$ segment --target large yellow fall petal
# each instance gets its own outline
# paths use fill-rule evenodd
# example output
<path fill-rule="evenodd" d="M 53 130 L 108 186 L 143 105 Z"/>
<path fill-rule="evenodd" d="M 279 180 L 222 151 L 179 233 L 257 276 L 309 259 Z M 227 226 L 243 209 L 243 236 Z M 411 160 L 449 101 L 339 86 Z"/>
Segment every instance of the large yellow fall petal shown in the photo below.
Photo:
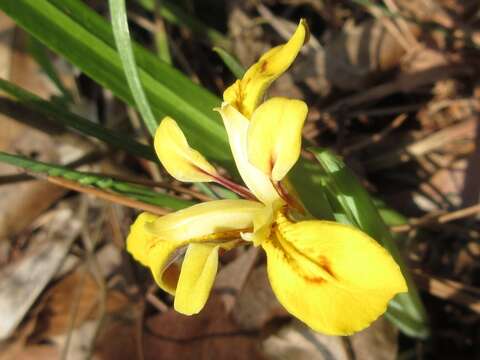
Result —
<path fill-rule="evenodd" d="M 253 227 L 253 219 L 259 210 L 264 206 L 260 203 L 255 201 L 237 199 L 233 200 L 225 199 L 201 203 L 158 218 L 153 222 L 148 224 L 147 227 L 150 232 L 159 238 L 177 242 L 194 241 L 199 242 L 206 241 L 225 240 L 239 232 L 237 231 L 248 229 Z"/>
<path fill-rule="evenodd" d="M 228 103 L 223 103 L 221 108 L 218 110 L 221 115 L 228 135 L 230 147 L 238 170 L 244 182 L 250 190 L 258 199 L 264 203 L 270 203 L 278 199 L 279 195 L 273 186 L 269 177 L 263 173 L 249 162 L 247 151 L 247 138 L 249 125 L 250 123 L 241 113 Z"/>
<path fill-rule="evenodd" d="M 143 265 L 150 268 L 156 282 L 162 289 L 174 295 L 179 272 L 178 267 L 172 262 L 177 252 L 186 244 L 181 242 L 173 242 L 167 241 L 159 237 L 147 230 L 148 224 L 156 221 L 159 217 L 149 213 L 142 213 L 137 218 L 130 228 L 130 232 L 127 238 L 127 251 L 138 261 Z"/>
<path fill-rule="evenodd" d="M 398 293 L 407 291 L 407 286 L 398 266 L 386 250 L 365 234 L 352 227 L 332 222 L 313 220 L 294 224 L 280 221 L 272 238 L 261 243 L 267 254 L 267 265 L 269 278 L 275 294 L 288 311 L 301 320 L 314 330 L 333 335 L 348 335 L 365 328 L 385 311 L 389 300 Z"/>
<path fill-rule="evenodd" d="M 149 222 L 153 222 L 159 217 L 156 215 L 144 212 L 139 215 L 131 226 L 129 234 L 126 241 L 126 247 L 128 252 L 133 256 L 135 260 L 139 261 L 143 266 L 148 266 L 148 254 L 149 250 L 156 242 L 155 236 L 146 230 L 145 224 Z"/>
<path fill-rule="evenodd" d="M 156 130 L 154 141 L 154 146 L 157 154 L 162 164 L 171 176 L 180 181 L 193 182 L 205 182 L 214 181 L 213 176 L 217 175 L 215 168 L 197 151 L 190 147 L 185 136 L 175 120 L 169 117 L 165 117 Z"/>
<path fill-rule="evenodd" d="M 294 165 L 300 155 L 301 147 L 302 128 L 306 118 L 308 110 L 307 106 L 303 101 L 278 97 L 270 99 L 259 106 L 255 111 L 252 116 L 248 132 L 248 155 L 249 161 L 264 173 L 275 181 L 280 181 Z"/>
<path fill-rule="evenodd" d="M 190 244 L 187 249 L 181 270 L 175 295 L 174 306 L 175 310 L 186 315 L 190 315 L 198 313 L 204 306 L 208 298 L 209 294 L 214 282 L 218 266 L 218 254 L 219 246 L 207 244 Z"/>
<path fill-rule="evenodd" d="M 224 101 L 228 102 L 249 119 L 271 83 L 287 70 L 296 57 L 302 46 L 308 39 L 308 27 L 305 20 L 302 19 L 299 24 L 295 32 L 287 43 L 273 48 L 267 52 L 253 65 L 249 68 L 241 80 L 237 80 L 233 85 L 226 89 L 223 95 Z"/>

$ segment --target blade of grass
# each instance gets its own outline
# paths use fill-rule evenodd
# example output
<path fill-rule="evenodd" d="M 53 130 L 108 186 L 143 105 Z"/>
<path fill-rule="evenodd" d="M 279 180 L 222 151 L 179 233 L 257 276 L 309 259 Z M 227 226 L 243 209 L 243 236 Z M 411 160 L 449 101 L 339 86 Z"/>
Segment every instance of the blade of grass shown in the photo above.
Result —
<path fill-rule="evenodd" d="M 109 5 L 113 31 L 117 49 L 122 63 L 126 79 L 138 109 L 150 133 L 154 136 L 158 124 L 152 112 L 140 81 L 136 63 L 131 43 L 126 11 L 125 0 L 109 0 Z"/>
<path fill-rule="evenodd" d="M 225 50 L 219 47 L 213 47 L 213 51 L 219 56 L 227 67 L 237 79 L 241 79 L 244 75 L 245 71 L 244 67 L 240 64 L 236 58 Z"/>
<path fill-rule="evenodd" d="M 0 2 L 0 8 L 10 16 L 21 26 L 53 50 L 64 56 L 88 75 L 131 105 L 136 105 L 127 84 L 122 65 L 116 50 L 111 27 L 106 21 L 78 0 L 7 0 Z M 155 118 L 159 118 L 168 114 L 177 120 L 187 136 L 191 145 L 211 160 L 220 164 L 233 172 L 235 168 L 229 149 L 225 131 L 222 126 L 220 116 L 211 110 L 220 104 L 220 100 L 205 89 L 193 83 L 177 70 L 159 60 L 155 55 L 133 43 L 133 49 L 138 67 L 138 73 Z"/>
<path fill-rule="evenodd" d="M 151 147 L 137 142 L 127 135 L 106 128 L 69 111 L 64 107 L 58 104 L 44 100 L 32 93 L 27 91 L 8 81 L 0 79 L 0 89 L 6 92 L 22 104 L 49 117 L 49 119 L 57 124 L 76 130 L 82 134 L 96 138 L 116 148 L 122 149 L 133 155 L 141 157 L 153 161 L 158 161 Z"/>
<path fill-rule="evenodd" d="M 73 98 L 70 92 L 66 88 L 62 82 L 60 78 L 49 57 L 45 47 L 36 39 L 32 36 L 29 36 L 28 43 L 28 50 L 35 60 L 40 66 L 45 73 L 55 85 L 62 94 L 66 102 L 72 102 Z"/>
<path fill-rule="evenodd" d="M 165 62 L 171 65 L 172 63 L 172 59 L 169 44 L 169 38 L 165 24 L 159 10 L 160 10 L 160 6 L 157 1 L 154 12 L 155 20 L 155 26 L 156 30 L 154 34 L 157 53 L 160 59 Z"/>
<path fill-rule="evenodd" d="M 361 185 L 358 179 L 346 166 L 342 161 L 328 150 L 312 148 L 311 151 L 322 166 L 326 175 L 326 188 L 344 211 L 350 223 L 360 228 L 383 245 L 399 265 L 408 284 L 409 292 L 399 294 L 390 302 L 387 316 L 403 331 L 408 335 L 420 338 L 428 337 L 429 332 L 425 310 L 423 306 L 409 270 L 403 260 L 399 250 L 394 241 L 391 233 L 381 218 L 375 205 L 369 194 Z"/>
<path fill-rule="evenodd" d="M 149 188 L 132 184 L 124 181 L 120 181 L 112 178 L 70 169 L 63 166 L 45 163 L 30 159 L 20 156 L 6 153 L 0 151 L 0 162 L 5 163 L 22 168 L 34 173 L 41 174 L 57 179 L 63 179 L 74 183 L 81 187 L 90 186 L 103 190 L 110 190 L 133 199 L 153 205 L 165 207 L 174 210 L 178 210 L 194 204 L 193 202 L 177 198 L 169 195 L 154 191 Z"/>
<path fill-rule="evenodd" d="M 186 27 L 199 37 L 208 39 L 213 45 L 228 49 L 231 47 L 228 38 L 218 31 L 208 26 L 194 17 L 185 12 L 182 8 L 171 1 L 162 0 L 159 11 L 161 16 L 167 21 L 173 24 Z M 150 11 L 154 11 L 156 2 L 155 0 L 138 0 L 138 3 L 146 9 Z"/>

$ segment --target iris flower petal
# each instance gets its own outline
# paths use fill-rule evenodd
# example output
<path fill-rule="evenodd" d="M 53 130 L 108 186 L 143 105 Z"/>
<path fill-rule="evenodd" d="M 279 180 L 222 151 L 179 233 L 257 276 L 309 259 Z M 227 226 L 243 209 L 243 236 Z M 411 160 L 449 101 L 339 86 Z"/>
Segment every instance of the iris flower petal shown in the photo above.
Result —
<path fill-rule="evenodd" d="M 190 241 L 213 241 L 212 235 L 224 240 L 232 231 L 239 231 L 253 227 L 253 220 L 257 213 L 257 211 L 264 206 L 260 203 L 255 201 L 235 199 L 236 200 L 226 199 L 201 203 L 158 218 L 153 222 L 147 224 L 147 228 L 151 233 L 160 238 L 179 242 Z"/>
<path fill-rule="evenodd" d="M 148 266 L 148 253 L 150 248 L 154 245 L 156 241 L 156 237 L 154 235 L 147 231 L 145 225 L 149 222 L 153 222 L 160 217 L 159 216 L 144 212 L 139 215 L 131 226 L 129 234 L 126 241 L 126 246 L 127 250 L 133 257 L 136 260 L 145 266 Z"/>
<path fill-rule="evenodd" d="M 150 268 L 156 282 L 162 289 L 173 295 L 175 292 L 175 288 L 179 273 L 178 269 L 175 264 L 171 264 L 176 252 L 180 249 L 185 246 L 185 243 L 179 242 L 170 242 L 163 240 L 154 234 L 147 230 L 148 224 L 156 221 L 159 217 L 155 215 L 147 213 L 143 213 L 138 216 L 136 220 L 132 225 L 126 242 L 127 250 L 133 257 L 143 265 Z"/>
<path fill-rule="evenodd" d="M 223 103 L 221 109 L 218 110 L 221 115 L 227 132 L 232 153 L 238 170 L 244 182 L 253 194 L 261 201 L 266 204 L 276 200 L 280 197 L 272 184 L 270 178 L 263 173 L 249 162 L 247 152 L 247 142 L 248 130 L 250 123 L 241 113 L 228 103 Z"/>
<path fill-rule="evenodd" d="M 245 116 L 249 119 L 263 97 L 265 92 L 272 82 L 285 72 L 294 60 L 303 45 L 308 39 L 308 26 L 302 18 L 295 32 L 287 43 L 273 48 L 267 52 L 253 65 L 249 68 L 241 80 L 237 80 L 233 85 L 226 89 L 223 95 L 224 100 L 232 105 Z"/>
<path fill-rule="evenodd" d="M 185 258 L 182 265 L 175 296 L 174 305 L 175 310 L 185 315 L 192 315 L 198 313 L 204 306 L 208 298 L 209 294 L 214 282 L 218 266 L 218 254 L 219 246 L 207 244 L 190 244 L 187 249 Z"/>
<path fill-rule="evenodd" d="M 407 286 L 398 266 L 386 250 L 365 234 L 352 227 L 332 222 L 313 220 L 290 224 L 279 224 L 275 236 L 262 244 L 267 254 L 267 266 L 270 282 L 277 297 L 287 310 L 316 331 L 334 335 L 347 335 L 365 328 L 385 311 L 389 300 L 398 293 L 407 291 Z"/>
<path fill-rule="evenodd" d="M 190 147 L 185 136 L 175 120 L 169 117 L 165 117 L 156 130 L 154 141 L 154 146 L 158 157 L 162 164 L 171 176 L 180 181 L 189 182 L 209 182 L 214 180 L 213 177 L 217 175 L 216 169 L 197 151 Z"/>
<path fill-rule="evenodd" d="M 249 161 L 264 173 L 275 181 L 280 181 L 294 165 L 300 155 L 301 149 L 301 144 L 302 130 L 308 111 L 308 107 L 303 101 L 278 97 L 274 97 L 265 102 L 256 109 L 252 116 L 248 132 L 248 155 Z"/>

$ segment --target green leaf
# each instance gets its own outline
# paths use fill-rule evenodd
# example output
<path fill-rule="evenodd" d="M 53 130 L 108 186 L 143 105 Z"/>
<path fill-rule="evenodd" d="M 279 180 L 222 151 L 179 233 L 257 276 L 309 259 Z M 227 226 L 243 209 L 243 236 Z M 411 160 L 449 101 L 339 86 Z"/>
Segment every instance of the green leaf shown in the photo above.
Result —
<path fill-rule="evenodd" d="M 126 11 L 125 0 L 109 0 L 110 11 L 114 36 L 117 48 L 123 67 L 126 78 L 137 107 L 150 133 L 154 135 L 158 125 L 151 110 L 150 106 L 146 97 L 139 77 L 131 43 Z"/>
<path fill-rule="evenodd" d="M 173 24 L 188 27 L 197 37 L 208 39 L 213 44 L 225 48 L 230 48 L 230 43 L 227 37 L 226 37 L 218 31 L 208 26 L 186 12 L 180 7 L 172 2 L 163 0 L 160 5 L 159 12 L 162 17 L 167 21 Z M 146 9 L 150 11 L 155 11 L 155 0 L 138 0 L 139 3 Z"/>
<path fill-rule="evenodd" d="M 121 61 L 117 52 L 110 25 L 102 18 L 78 0 L 2 0 L 0 4 L 0 8 L 10 16 L 21 26 L 50 48 L 65 57 L 89 76 L 131 105 L 135 105 L 131 92 L 128 88 Z M 220 105 L 220 100 L 208 91 L 195 84 L 178 71 L 160 60 L 154 55 L 134 43 L 133 50 L 138 67 L 139 76 L 154 116 L 158 119 L 168 114 L 178 121 L 192 146 L 203 153 L 207 158 L 224 166 L 233 171 L 234 167 L 225 132 L 218 114 L 211 110 Z"/>
<path fill-rule="evenodd" d="M 154 191 L 147 187 L 136 185 L 109 177 L 73 170 L 66 167 L 37 161 L 16 155 L 0 152 L 0 162 L 7 163 L 11 165 L 26 169 L 32 172 L 63 178 L 77 182 L 82 185 L 94 186 L 98 188 L 111 190 L 134 199 L 142 201 L 150 204 L 165 207 L 174 210 L 178 210 L 194 204 L 193 202 L 181 199 L 165 194 Z"/>
<path fill-rule="evenodd" d="M 44 46 L 37 40 L 33 37 L 30 36 L 28 40 L 28 50 L 35 60 L 40 66 L 45 73 L 56 86 L 62 94 L 64 98 L 67 102 L 72 102 L 73 98 L 69 91 L 65 87 L 62 82 L 57 72 L 52 63 Z"/>
<path fill-rule="evenodd" d="M 388 316 L 402 331 L 411 336 L 422 338 L 428 337 L 429 332 L 426 314 L 408 268 L 405 264 L 388 228 L 381 218 L 373 201 L 368 193 L 361 185 L 357 178 L 340 159 L 328 150 L 313 148 L 311 150 L 323 168 L 326 176 L 325 186 L 333 200 L 337 202 L 334 206 L 339 206 L 344 212 L 344 216 L 352 224 L 360 228 L 385 247 L 399 265 L 408 284 L 409 292 L 399 294 L 391 301 L 387 312 Z"/>
<path fill-rule="evenodd" d="M 237 79 L 241 79 L 244 75 L 245 71 L 244 67 L 240 64 L 236 58 L 225 50 L 219 47 L 213 47 L 213 51 L 217 53 L 224 63 L 232 73 Z"/>
<path fill-rule="evenodd" d="M 303 204 L 314 218 L 328 220 L 334 220 L 333 211 L 328 200 L 324 185 L 325 179 L 325 175 L 323 170 L 318 165 L 300 158 L 290 172 L 288 176 L 289 181 L 293 186 Z"/>
<path fill-rule="evenodd" d="M 65 108 L 55 103 L 46 101 L 8 81 L 0 79 L 0 89 L 4 91 L 13 97 L 20 103 L 49 117 L 52 122 L 76 130 L 81 134 L 94 137 L 116 148 L 122 149 L 134 155 L 153 161 L 158 161 L 151 147 L 145 145 L 137 142 L 127 135 L 103 127 L 69 111 Z"/>

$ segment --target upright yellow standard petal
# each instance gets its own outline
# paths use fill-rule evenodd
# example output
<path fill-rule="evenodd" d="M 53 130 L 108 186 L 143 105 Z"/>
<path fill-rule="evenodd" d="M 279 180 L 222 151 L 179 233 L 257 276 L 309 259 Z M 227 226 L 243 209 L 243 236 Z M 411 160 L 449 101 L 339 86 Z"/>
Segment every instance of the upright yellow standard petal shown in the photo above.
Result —
<path fill-rule="evenodd" d="M 209 294 L 214 282 L 218 266 L 218 254 L 219 246 L 207 244 L 189 244 L 182 266 L 175 295 L 174 306 L 175 310 L 186 315 L 190 315 L 198 313 L 204 306 L 208 298 Z"/>
<path fill-rule="evenodd" d="M 241 113 L 228 103 L 223 103 L 221 109 L 218 110 L 221 115 L 227 132 L 232 153 L 238 170 L 244 182 L 250 190 L 258 199 L 264 203 L 270 203 L 278 199 L 279 195 L 273 186 L 269 177 L 263 173 L 249 162 L 247 151 L 247 140 L 248 130 L 250 123 Z"/>
<path fill-rule="evenodd" d="M 158 218 L 153 222 L 148 224 L 147 227 L 150 232 L 159 238 L 177 242 L 194 241 L 198 242 L 205 241 L 226 240 L 229 236 L 233 236 L 242 230 L 253 228 L 253 220 L 257 213 L 263 206 L 260 202 L 245 200 L 230 200 L 226 199 L 207 202 L 198 204 L 190 207 Z"/>
<path fill-rule="evenodd" d="M 267 254 L 267 265 L 269 278 L 275 294 L 288 311 L 317 331 L 333 335 L 348 335 L 365 328 L 385 311 L 389 300 L 398 293 L 407 291 L 407 286 L 398 266 L 386 250 L 365 234 L 355 228 L 333 222 L 319 221 L 306 221 L 293 224 L 283 220 L 279 222 L 271 239 L 262 244 Z"/>
<path fill-rule="evenodd" d="M 223 95 L 224 101 L 228 102 L 249 119 L 261 100 L 265 92 L 272 82 L 285 72 L 294 60 L 301 48 L 308 38 L 308 26 L 302 18 L 295 32 L 287 43 L 273 48 L 266 53 L 253 65 L 249 68 L 241 80 L 237 80 L 233 85 L 226 89 Z"/>
<path fill-rule="evenodd" d="M 248 155 L 249 161 L 274 181 L 280 181 L 294 165 L 300 155 L 302 131 L 308 110 L 307 106 L 303 101 L 278 97 L 272 98 L 265 102 L 256 109 L 252 116 L 248 132 Z"/>
<path fill-rule="evenodd" d="M 215 168 L 198 152 L 190 147 L 184 134 L 176 122 L 171 117 L 165 117 L 157 128 L 154 140 L 154 146 L 157 154 L 162 164 L 169 173 L 173 177 L 180 181 L 193 182 L 207 182 L 215 180 L 211 177 L 217 175 Z"/>

